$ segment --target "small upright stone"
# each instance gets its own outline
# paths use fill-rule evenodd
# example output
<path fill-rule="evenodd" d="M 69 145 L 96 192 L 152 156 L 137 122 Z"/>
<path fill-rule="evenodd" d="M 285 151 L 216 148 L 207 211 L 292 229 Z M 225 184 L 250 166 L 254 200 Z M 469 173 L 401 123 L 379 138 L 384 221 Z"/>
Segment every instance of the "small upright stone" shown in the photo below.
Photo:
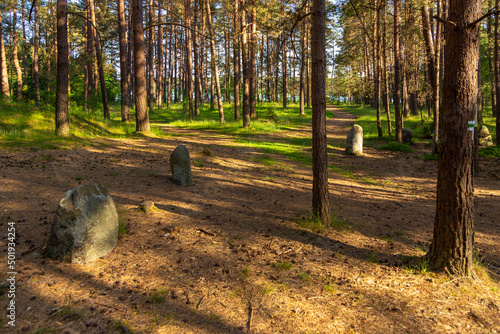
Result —
<path fill-rule="evenodd" d="M 494 144 L 489 130 L 484 124 L 479 130 L 478 137 L 479 141 L 479 145 L 484 146 L 493 146 Z"/>
<path fill-rule="evenodd" d="M 71 263 L 87 263 L 110 253 L 117 244 L 119 224 L 118 216 L 114 202 L 105 187 L 99 184 L 94 185 L 83 185 L 73 190 L 68 191 L 60 201 L 54 217 L 50 234 L 44 254 L 48 257 Z"/>
<path fill-rule="evenodd" d="M 412 140 L 412 132 L 411 130 L 407 128 L 403 128 L 402 131 L 402 142 L 405 144 L 411 144 Z"/>
<path fill-rule="evenodd" d="M 182 186 L 189 186 L 194 184 L 192 175 L 191 170 L 191 163 L 189 153 L 187 148 L 183 145 L 178 145 L 172 153 L 170 157 L 170 163 L 172 175 L 173 182 Z"/>
<path fill-rule="evenodd" d="M 346 154 L 351 155 L 361 155 L 363 152 L 363 131 L 362 127 L 356 124 L 351 129 L 348 134 L 346 142 L 346 148 L 345 150 Z"/>

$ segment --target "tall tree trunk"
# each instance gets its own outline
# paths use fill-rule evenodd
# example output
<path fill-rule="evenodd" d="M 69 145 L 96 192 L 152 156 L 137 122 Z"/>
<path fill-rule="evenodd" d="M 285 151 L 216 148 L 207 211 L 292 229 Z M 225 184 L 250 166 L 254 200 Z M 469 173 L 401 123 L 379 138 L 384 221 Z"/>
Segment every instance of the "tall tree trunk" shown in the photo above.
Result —
<path fill-rule="evenodd" d="M 499 18 L 500 14 L 498 12 L 495 16 L 494 41 L 494 58 L 495 76 L 496 112 L 496 127 L 497 131 L 496 140 L 497 146 L 500 146 L 500 101 L 500 58 L 499 54 L 500 50 L 499 41 L 500 36 L 499 35 Z M 496 10 L 500 10 L 499 0 L 496 0 L 495 5 Z"/>
<path fill-rule="evenodd" d="M 389 136 L 393 136 L 392 130 L 390 110 L 389 84 L 389 78 L 387 62 L 387 34 L 386 30 L 387 22 L 387 18 L 384 10 L 383 34 L 382 38 L 383 47 L 382 45 L 383 53 L 383 66 L 382 64 L 383 69 L 384 89 L 384 99 L 385 103 L 384 104 L 387 118 L 388 126 L 388 132 Z M 387 2 L 384 3 L 384 9 L 387 5 Z"/>
<path fill-rule="evenodd" d="M 473 137 L 468 128 L 468 122 L 474 121 L 474 113 L 477 96 L 477 67 L 479 54 L 479 25 L 470 26 L 481 14 L 481 0 L 451 0 L 448 20 L 454 22 L 456 26 L 449 25 L 445 26 L 445 39 L 446 43 L 444 69 L 442 134 L 439 152 L 436 213 L 433 240 L 428 254 L 432 266 L 437 269 L 447 268 L 450 272 L 469 277 L 472 273 L 473 263 L 474 213 L 472 164 L 473 152 Z"/>
<path fill-rule="evenodd" d="M 34 19 L 35 23 L 34 32 L 34 42 L 33 65 L 33 74 L 35 94 L 35 103 L 38 107 L 40 104 L 40 91 L 39 68 L 39 44 L 40 40 L 39 31 L 39 4 L 36 0 L 34 7 Z"/>
<path fill-rule="evenodd" d="M 129 110 L 129 84 L 127 70 L 127 49 L 126 22 L 124 4 L 124 0 L 118 0 L 118 22 L 119 42 L 120 64 L 120 71 L 121 93 L 121 119 L 123 122 L 127 122 L 131 120 Z"/>
<path fill-rule="evenodd" d="M 208 25 L 210 36 L 211 57 L 212 61 L 212 81 L 215 76 L 215 83 L 217 91 L 217 99 L 218 103 L 219 119 L 220 123 L 225 123 L 224 113 L 220 85 L 218 72 L 217 59 L 215 48 L 214 34 L 210 4 L 210 0 L 207 0 L 206 4 L 207 18 Z"/>
<path fill-rule="evenodd" d="M 13 54 L 13 58 L 14 66 L 16 70 L 17 88 L 17 100 L 20 101 L 22 100 L 23 81 L 22 72 L 19 62 L 18 57 L 18 44 L 17 21 L 17 5 L 14 5 L 13 14 L 12 32 Z M 50 65 L 50 59 L 49 62 Z"/>
<path fill-rule="evenodd" d="M 233 57 L 234 79 L 234 116 L 235 120 L 239 120 L 241 116 L 240 113 L 240 80 L 241 76 L 240 71 L 240 26 L 238 18 L 239 14 L 239 0 L 235 0 L 234 3 L 233 28 L 233 46 Z"/>
<path fill-rule="evenodd" d="M 394 56 L 394 88 L 393 96 L 395 112 L 395 141 L 401 143 L 402 141 L 402 133 L 403 123 L 400 106 L 400 37 L 401 19 L 400 12 L 401 0 L 394 0 Z"/>
<path fill-rule="evenodd" d="M 194 53 L 194 60 L 195 82 L 195 91 L 194 112 L 196 117 L 200 117 L 200 105 L 202 104 L 201 79 L 200 58 L 200 39 L 197 33 L 193 33 Z M 198 29 L 199 15 L 199 0 L 195 0 L 194 15 L 194 25 L 196 29 Z"/>
<path fill-rule="evenodd" d="M 157 35 L 158 33 L 157 44 L 157 57 L 158 61 L 156 79 L 156 91 L 157 103 L 158 109 L 161 109 L 163 100 L 164 85 L 163 68 L 163 26 L 159 24 Z M 157 0 L 158 10 L 158 22 L 162 22 L 162 15 L 161 10 L 162 4 L 162 0 Z"/>
<path fill-rule="evenodd" d="M 250 90 L 250 114 L 251 118 L 257 118 L 256 103 L 257 92 L 256 57 L 257 39 L 256 28 L 257 24 L 256 23 L 257 17 L 256 12 L 257 8 L 257 4 L 256 0 L 252 0 L 251 9 L 251 22 L 250 53 Z"/>
<path fill-rule="evenodd" d="M 1 87 L 0 91 L 0 95 L 10 97 L 10 90 L 8 78 L 8 74 L 7 61 L 5 50 L 3 31 L 2 19 L 0 14 L 0 83 Z"/>
<path fill-rule="evenodd" d="M 326 93 L 325 89 L 326 77 L 326 54 L 325 45 L 326 41 L 325 24 L 326 20 L 325 5 L 325 0 L 312 0 L 312 7 L 311 46 L 312 68 L 312 149 L 313 171 L 313 199 L 312 203 L 313 215 L 327 224 L 330 220 L 330 208 L 327 164 L 328 166 L 326 123 Z"/>
<path fill-rule="evenodd" d="M 380 50 L 381 46 L 380 21 L 380 5 L 378 0 L 375 0 L 375 23 L 374 35 L 375 51 L 374 49 L 375 57 L 375 62 L 374 66 L 375 70 L 375 99 L 377 122 L 377 126 L 378 136 L 380 139 L 383 135 L 382 131 L 381 118 L 381 108 L 380 104 L 381 98 L 381 85 L 380 81 L 381 75 L 381 64 Z"/>
<path fill-rule="evenodd" d="M 242 11 L 241 19 L 242 35 L 241 33 L 242 49 L 242 55 L 243 77 L 243 93 L 242 108 L 243 128 L 250 127 L 250 82 L 249 78 L 250 74 L 249 63 L 249 49 L 247 37 L 247 18 L 245 12 L 246 11 Z M 245 0 L 241 0 L 242 8 L 245 8 Z"/>
<path fill-rule="evenodd" d="M 282 93 L 283 109 L 287 109 L 287 97 L 288 93 L 287 88 L 287 59 L 286 38 L 286 34 L 288 34 L 284 31 L 283 30 L 281 38 L 282 56 Z M 281 9 L 281 16 L 284 17 L 285 13 L 285 2 L 286 1 L 282 0 Z"/>
<path fill-rule="evenodd" d="M 305 116 L 305 85 L 304 81 L 305 77 L 305 73 L 306 49 L 306 20 L 304 19 L 302 23 L 301 42 L 301 50 L 300 73 L 300 85 L 299 89 L 300 103 L 299 111 L 301 116 Z"/>
<path fill-rule="evenodd" d="M 147 74 L 148 82 L 147 86 L 148 104 L 149 113 L 151 114 L 154 113 L 155 96 L 154 95 L 154 82 L 155 84 L 154 75 L 155 71 L 154 70 L 154 38 L 153 34 L 154 30 L 155 29 L 151 28 L 148 31 L 148 47 L 147 56 L 148 54 L 147 63 Z M 148 13 L 148 24 L 151 26 L 153 23 L 153 0 L 149 0 Z"/>
<path fill-rule="evenodd" d="M 99 78 L 101 93 L 102 102 L 103 106 L 104 119 L 109 121 L 110 117 L 110 112 L 106 88 L 105 78 L 100 44 L 99 37 L 96 31 L 94 31 L 94 44 L 95 48 L 98 67 Z M 95 4 L 94 0 L 90 0 L 90 6 L 93 28 L 94 30 L 96 26 L 95 8 Z"/>
<path fill-rule="evenodd" d="M 434 124 L 433 129 L 432 154 L 438 154 L 439 126 L 439 98 L 438 73 L 437 66 L 438 64 L 437 53 L 434 46 L 430 21 L 430 14 L 429 9 L 426 5 L 421 8 L 422 21 L 424 40 L 426 48 L 429 79 L 432 91 L 432 103 Z"/>
<path fill-rule="evenodd" d="M 492 48 L 492 46 L 494 35 L 491 28 L 492 24 L 492 20 L 490 15 L 487 20 L 487 34 L 488 38 L 487 49 L 488 59 L 489 71 L 489 75 L 491 95 L 492 112 L 493 116 L 496 116 L 497 105 L 496 100 L 495 71 L 494 58 L 494 43 Z"/>
<path fill-rule="evenodd" d="M 192 75 L 193 71 L 192 50 L 192 31 L 189 29 L 185 29 L 186 43 L 185 53 L 186 53 L 185 81 L 186 86 L 185 89 L 185 96 L 187 97 L 189 108 L 189 119 L 193 120 L 193 111 L 194 113 L 193 104 L 193 84 Z M 191 0 L 185 0 L 185 22 L 187 26 L 191 27 Z"/>
<path fill-rule="evenodd" d="M 57 75 L 55 113 L 55 134 L 65 136 L 69 134 L 68 94 L 69 68 L 69 53 L 68 36 L 67 13 L 67 0 L 57 0 L 57 40 L 58 44 L 57 51 Z"/>
<path fill-rule="evenodd" d="M 93 50 L 94 30 L 92 24 L 92 19 L 90 5 L 90 0 L 86 0 L 86 8 L 87 6 L 86 14 L 87 18 L 86 29 L 87 33 L 86 38 L 86 47 L 85 58 L 86 66 L 88 73 L 87 78 L 88 76 L 88 86 L 90 98 L 93 103 L 94 99 L 93 97 L 95 93 L 94 78 L 94 61 Z M 94 103 L 90 104 L 93 106 Z"/>
<path fill-rule="evenodd" d="M 146 76 L 145 69 L 145 55 L 144 38 L 143 25 L 142 0 L 131 0 L 133 12 L 132 14 L 134 47 L 134 66 L 135 86 L 136 122 L 136 131 L 148 133 L 150 132 L 150 127 L 149 116 L 147 108 Z"/>

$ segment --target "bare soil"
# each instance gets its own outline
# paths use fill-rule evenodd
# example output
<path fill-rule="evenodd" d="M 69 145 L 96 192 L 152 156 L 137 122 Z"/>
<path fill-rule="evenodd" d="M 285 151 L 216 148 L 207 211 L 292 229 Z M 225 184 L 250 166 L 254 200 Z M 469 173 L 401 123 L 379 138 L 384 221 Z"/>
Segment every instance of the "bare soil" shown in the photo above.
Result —
<path fill-rule="evenodd" d="M 483 264 L 477 267 L 477 279 L 466 279 L 428 271 L 420 258 L 427 251 L 433 232 L 437 162 L 421 159 L 427 147 L 415 144 L 413 153 L 386 152 L 367 147 L 361 157 L 345 156 L 340 148 L 330 152 L 330 192 L 337 225 L 319 233 L 299 225 L 300 217 L 310 216 L 312 174 L 310 166 L 241 145 L 230 136 L 165 127 L 168 137 L 120 140 L 98 139 L 93 146 L 63 150 L 0 150 L 0 170 L 1 236 L 0 241 L 2 282 L 6 282 L 7 234 L 8 222 L 16 222 L 17 244 L 16 328 L 9 326 L 5 316 L 8 299 L 5 283 L 0 298 L 3 322 L 0 331 L 7 333 L 464 333 L 496 333 L 500 331 L 500 165 L 498 159 L 480 159 L 481 174 L 475 178 L 476 247 Z M 56 206 L 65 192 L 82 184 L 99 182 L 108 188 L 128 229 L 112 253 L 86 265 L 60 263 L 39 255 L 45 246 Z M 190 149 L 195 186 L 179 187 L 170 181 L 169 155 L 179 143 Z M 337 147 L 343 147 L 348 130 L 356 118 L 340 109 L 330 109 L 336 116 L 328 120 L 328 140 Z M 262 136 L 277 141 L 284 137 L 310 137 L 310 128 Z M 144 200 L 153 201 L 157 209 L 147 215 L 137 209 Z"/>

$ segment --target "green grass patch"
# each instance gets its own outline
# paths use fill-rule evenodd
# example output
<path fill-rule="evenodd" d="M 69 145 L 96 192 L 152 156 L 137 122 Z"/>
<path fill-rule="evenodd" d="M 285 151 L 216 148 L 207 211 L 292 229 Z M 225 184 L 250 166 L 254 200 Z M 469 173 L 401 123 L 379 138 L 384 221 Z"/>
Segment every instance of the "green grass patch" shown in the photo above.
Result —
<path fill-rule="evenodd" d="M 339 231 L 346 231 L 352 229 L 352 223 L 348 221 L 343 219 L 335 213 L 333 213 L 327 225 L 320 219 L 316 217 L 301 217 L 298 221 L 298 223 L 301 227 L 312 230 L 312 231 L 320 234 L 325 232 L 326 228 L 330 227 Z"/>
<path fill-rule="evenodd" d="M 158 288 L 151 294 L 150 299 L 153 304 L 158 304 L 163 302 L 166 300 L 166 296 L 169 292 L 169 290 L 162 287 L 160 288 Z"/>
<path fill-rule="evenodd" d="M 478 153 L 480 157 L 489 158 L 500 158 L 500 147 L 498 146 L 490 146 L 488 147 L 480 148 Z"/>
<path fill-rule="evenodd" d="M 273 265 L 278 269 L 276 270 L 283 271 L 290 270 L 293 266 L 293 264 L 289 262 L 285 261 L 283 262 L 277 262 Z"/>
<path fill-rule="evenodd" d="M 409 153 L 413 151 L 409 146 L 409 145 L 392 141 L 387 144 L 382 145 L 380 148 L 381 150 L 394 151 Z"/>
<path fill-rule="evenodd" d="M 424 153 L 423 159 L 429 161 L 438 161 L 438 154 L 430 154 L 426 153 L 425 155 Z"/>

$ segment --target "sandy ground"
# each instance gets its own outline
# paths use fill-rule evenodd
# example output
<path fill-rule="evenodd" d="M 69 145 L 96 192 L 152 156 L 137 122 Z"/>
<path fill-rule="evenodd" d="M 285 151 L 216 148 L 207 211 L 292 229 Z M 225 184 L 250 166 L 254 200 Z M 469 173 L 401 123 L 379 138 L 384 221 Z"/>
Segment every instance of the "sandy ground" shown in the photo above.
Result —
<path fill-rule="evenodd" d="M 5 315 L 9 295 L 5 283 L 1 284 L 2 331 L 8 333 L 362 333 L 495 333 L 500 331 L 500 219 L 500 165 L 498 159 L 481 159 L 481 173 L 475 180 L 476 248 L 482 262 L 475 281 L 417 269 L 409 261 L 425 254 L 431 240 L 434 220 L 437 162 L 422 160 L 426 147 L 415 145 L 413 153 L 388 152 L 366 147 L 361 157 L 346 157 L 342 151 L 347 133 L 356 118 L 340 109 L 330 109 L 336 116 L 327 120 L 329 142 L 334 146 L 329 155 L 331 204 L 341 228 L 328 228 L 320 234 L 299 225 L 300 217 L 310 216 L 312 173 L 309 166 L 261 150 L 244 147 L 229 136 L 164 127 L 168 137 L 119 140 L 98 139 L 93 146 L 61 150 L 0 150 L 0 227 L 1 273 L 7 272 L 7 231 L 9 222 L 16 222 L 16 327 L 9 326 Z M 39 255 L 46 244 L 57 203 L 66 191 L 84 183 L 102 183 L 110 192 L 129 231 L 121 237 L 115 250 L 103 258 L 84 265 L 60 263 Z M 181 143 L 190 149 L 195 186 L 179 187 L 170 181 L 169 153 Z M 260 137 L 278 142 L 285 137 L 310 137 L 310 127 Z M 143 200 L 153 201 L 158 209 L 148 215 L 136 210 Z"/>

